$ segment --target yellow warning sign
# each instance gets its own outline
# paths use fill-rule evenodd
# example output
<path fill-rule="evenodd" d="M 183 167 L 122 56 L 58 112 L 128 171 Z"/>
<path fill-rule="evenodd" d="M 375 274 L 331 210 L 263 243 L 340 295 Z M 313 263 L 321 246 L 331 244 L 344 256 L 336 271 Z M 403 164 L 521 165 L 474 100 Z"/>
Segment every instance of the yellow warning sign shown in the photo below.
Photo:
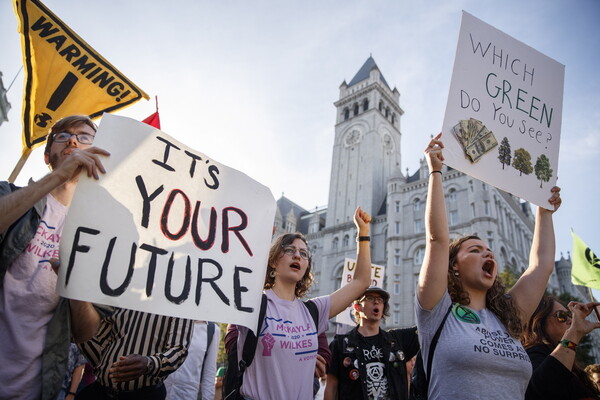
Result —
<path fill-rule="evenodd" d="M 25 70 L 25 81 L 23 107 L 23 155 L 44 142 L 49 129 L 54 122 L 63 117 L 75 114 L 83 114 L 95 118 L 106 112 L 114 111 L 128 106 L 141 99 L 150 97 L 109 63 L 38 0 L 14 0 L 14 7 L 19 21 Z"/>

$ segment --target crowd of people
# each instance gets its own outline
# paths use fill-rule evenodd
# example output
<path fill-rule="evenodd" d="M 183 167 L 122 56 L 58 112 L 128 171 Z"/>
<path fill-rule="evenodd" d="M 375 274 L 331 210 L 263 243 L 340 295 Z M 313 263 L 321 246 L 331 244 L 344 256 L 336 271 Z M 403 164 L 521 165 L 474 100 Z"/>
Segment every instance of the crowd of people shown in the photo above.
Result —
<path fill-rule="evenodd" d="M 270 248 L 257 333 L 243 326 L 229 325 L 224 346 L 230 354 L 228 366 L 217 369 L 217 356 L 221 337 L 219 325 L 61 298 L 56 293 L 59 239 L 81 171 L 96 179 L 105 171 L 101 160 L 111 154 L 93 145 L 97 127 L 88 117 L 75 115 L 61 119 L 49 130 L 44 156 L 51 173 L 22 188 L 0 181 L 0 360 L 0 399 L 152 399 L 243 399 L 247 400 L 310 399 L 411 399 L 411 371 L 416 362 L 413 375 L 427 371 L 425 390 L 428 399 L 600 399 L 600 365 L 579 366 L 575 360 L 578 343 L 600 325 L 587 318 L 600 303 L 571 302 L 566 305 L 545 293 L 554 265 L 555 246 L 552 217 L 561 204 L 560 188 L 552 188 L 547 208 L 538 207 L 528 267 L 509 291 L 498 276 L 499 266 L 488 244 L 476 236 L 464 236 L 451 241 L 442 182 L 444 155 L 441 134 L 431 140 L 424 152 L 429 169 L 426 215 L 426 247 L 415 296 L 416 327 L 385 330 L 380 325 L 389 313 L 390 293 L 379 287 L 371 286 L 370 215 L 359 207 L 355 211 L 357 262 L 353 280 L 333 293 L 303 301 L 313 282 L 312 259 L 307 240 L 300 232 L 276 237 Z M 328 321 L 351 305 L 357 325 L 350 333 L 337 335 L 327 344 Z"/>

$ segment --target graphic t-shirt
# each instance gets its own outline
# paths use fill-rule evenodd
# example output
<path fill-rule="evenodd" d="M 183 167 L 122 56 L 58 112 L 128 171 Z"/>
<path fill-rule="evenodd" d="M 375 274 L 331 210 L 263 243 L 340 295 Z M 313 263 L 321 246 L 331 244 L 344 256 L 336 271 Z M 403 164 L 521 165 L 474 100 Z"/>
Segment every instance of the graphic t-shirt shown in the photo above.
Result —
<path fill-rule="evenodd" d="M 3 365 L 0 369 L 0 398 L 36 399 L 41 397 L 42 380 L 41 376 L 43 351 L 47 325 L 52 317 L 59 301 L 59 297 L 56 293 L 57 275 L 52 269 L 49 258 L 58 258 L 58 246 L 68 208 L 48 194 L 46 198 L 46 206 L 36 233 L 25 249 L 7 270 L 0 293 L 0 355 Z"/>
<path fill-rule="evenodd" d="M 281 299 L 271 290 L 266 290 L 267 302 L 267 308 L 261 331 L 258 335 L 257 348 L 253 362 L 243 375 L 242 395 L 252 399 L 269 400 L 313 400 L 313 380 L 318 348 L 318 334 L 327 330 L 329 317 L 330 301 L 330 296 L 319 297 L 311 300 L 316 304 L 319 312 L 319 325 L 315 328 L 313 319 L 307 307 L 298 299 L 291 301 Z M 243 345 L 248 331 L 246 327 L 239 326 L 238 351 L 238 358 L 243 352 Z"/>
<path fill-rule="evenodd" d="M 454 304 L 442 330 L 434 355 L 429 387 L 429 400 L 439 399 L 488 400 L 523 399 L 527 385 L 532 373 L 532 367 L 528 356 L 520 342 L 509 335 L 505 327 L 491 311 L 487 309 L 476 311 L 464 306 Z M 430 311 L 422 309 L 417 299 L 415 305 L 419 335 L 424 360 L 428 359 L 429 348 L 432 338 L 451 304 L 450 295 L 446 292 L 440 302 Z"/>
<path fill-rule="evenodd" d="M 388 381 L 386 376 L 382 342 L 382 334 L 368 337 L 363 337 L 364 344 L 365 346 L 359 351 L 362 351 L 366 367 L 366 383 L 368 398 L 375 400 L 384 400 L 388 398 Z"/>

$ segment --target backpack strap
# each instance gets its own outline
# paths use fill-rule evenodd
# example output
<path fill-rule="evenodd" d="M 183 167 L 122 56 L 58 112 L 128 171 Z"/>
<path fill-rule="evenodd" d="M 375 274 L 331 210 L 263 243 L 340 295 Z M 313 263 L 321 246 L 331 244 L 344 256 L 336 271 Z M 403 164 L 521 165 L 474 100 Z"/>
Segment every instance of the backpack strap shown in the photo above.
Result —
<path fill-rule="evenodd" d="M 303 302 L 304 304 L 307 308 L 315 324 L 315 326 L 318 332 L 319 320 L 319 311 L 317 306 L 312 300 L 308 300 Z"/>
<path fill-rule="evenodd" d="M 258 337 L 262 329 L 263 322 L 266 314 L 267 303 L 267 299 L 266 294 L 263 293 L 260 307 L 258 325 L 256 334 L 249 329 L 244 343 L 241 360 L 239 362 L 239 373 L 240 378 L 246 368 L 251 365 L 255 354 L 257 345 Z"/>
<path fill-rule="evenodd" d="M 215 331 L 215 323 L 210 321 L 207 321 L 207 341 L 205 353 L 203 360 L 201 371 L 201 377 L 203 376 L 206 362 L 206 354 L 207 354 L 213 338 Z"/>
<path fill-rule="evenodd" d="M 454 304 L 451 304 L 447 311 L 436 332 L 431 342 L 428 357 L 426 378 L 427 386 L 428 388 L 429 380 L 431 375 L 432 363 L 434 353 L 437 343 L 446 320 Z"/>

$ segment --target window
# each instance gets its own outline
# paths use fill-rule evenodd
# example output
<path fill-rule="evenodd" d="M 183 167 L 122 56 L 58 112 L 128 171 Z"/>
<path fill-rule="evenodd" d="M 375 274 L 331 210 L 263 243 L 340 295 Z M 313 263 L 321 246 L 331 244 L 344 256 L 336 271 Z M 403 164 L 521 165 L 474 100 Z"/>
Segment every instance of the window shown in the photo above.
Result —
<path fill-rule="evenodd" d="M 400 282 L 399 280 L 395 280 L 394 283 L 393 288 L 394 286 L 393 292 L 395 295 L 399 295 L 400 293 Z"/>
<path fill-rule="evenodd" d="M 472 217 L 476 217 L 476 212 L 475 205 L 476 204 L 472 203 L 471 204 Z"/>
<path fill-rule="evenodd" d="M 359 111 L 359 107 L 358 104 L 355 104 L 354 107 L 354 111 L 353 115 L 355 116 L 358 115 Z"/>
<path fill-rule="evenodd" d="M 421 219 L 416 219 L 414 222 L 415 233 L 419 233 L 423 232 L 423 220 Z"/>
<path fill-rule="evenodd" d="M 384 111 L 383 110 L 383 102 L 381 101 L 380 100 L 379 105 L 378 107 L 380 112 Z"/>
<path fill-rule="evenodd" d="M 490 214 L 490 210 L 489 201 L 485 200 L 484 203 L 484 214 L 487 216 L 491 215 Z"/>
<path fill-rule="evenodd" d="M 423 247 L 419 247 L 415 252 L 413 260 L 415 265 L 421 265 L 423 261 L 425 250 L 425 248 Z"/>
<path fill-rule="evenodd" d="M 349 118 L 349 110 L 350 109 L 346 108 L 344 110 L 344 120 L 348 120 Z"/>
<path fill-rule="evenodd" d="M 339 240 L 336 236 L 333 240 L 332 244 L 332 248 L 333 250 L 337 250 L 338 249 L 339 241 Z"/>
<path fill-rule="evenodd" d="M 392 115 L 391 122 L 393 126 L 395 123 L 396 116 L 394 112 Z"/>
<path fill-rule="evenodd" d="M 473 192 L 474 191 L 473 182 L 474 181 L 470 180 L 468 181 L 470 192 Z"/>
<path fill-rule="evenodd" d="M 413 208 L 415 212 L 421 210 L 421 204 L 422 204 L 419 198 L 418 198 L 414 200 L 413 204 Z"/>
<path fill-rule="evenodd" d="M 394 260 L 394 264 L 396 265 L 400 265 L 401 257 L 400 249 L 395 249 Z"/>
<path fill-rule="evenodd" d="M 448 200 L 454 202 L 456 201 L 456 190 L 454 189 L 450 189 L 448 195 Z"/>
<path fill-rule="evenodd" d="M 395 224 L 395 233 L 396 235 L 400 235 L 401 231 L 400 230 L 400 222 L 396 221 Z"/>
<path fill-rule="evenodd" d="M 349 243 L 349 235 L 345 235 L 343 239 L 343 248 L 348 247 Z"/>
<path fill-rule="evenodd" d="M 400 212 L 400 201 L 395 201 L 395 212 Z"/>
<path fill-rule="evenodd" d="M 456 210 L 451 210 L 449 214 L 449 223 L 451 226 L 459 224 L 458 223 L 458 211 Z"/>
<path fill-rule="evenodd" d="M 369 102 L 368 99 L 365 99 L 363 102 L 363 112 L 368 110 L 369 106 Z"/>

